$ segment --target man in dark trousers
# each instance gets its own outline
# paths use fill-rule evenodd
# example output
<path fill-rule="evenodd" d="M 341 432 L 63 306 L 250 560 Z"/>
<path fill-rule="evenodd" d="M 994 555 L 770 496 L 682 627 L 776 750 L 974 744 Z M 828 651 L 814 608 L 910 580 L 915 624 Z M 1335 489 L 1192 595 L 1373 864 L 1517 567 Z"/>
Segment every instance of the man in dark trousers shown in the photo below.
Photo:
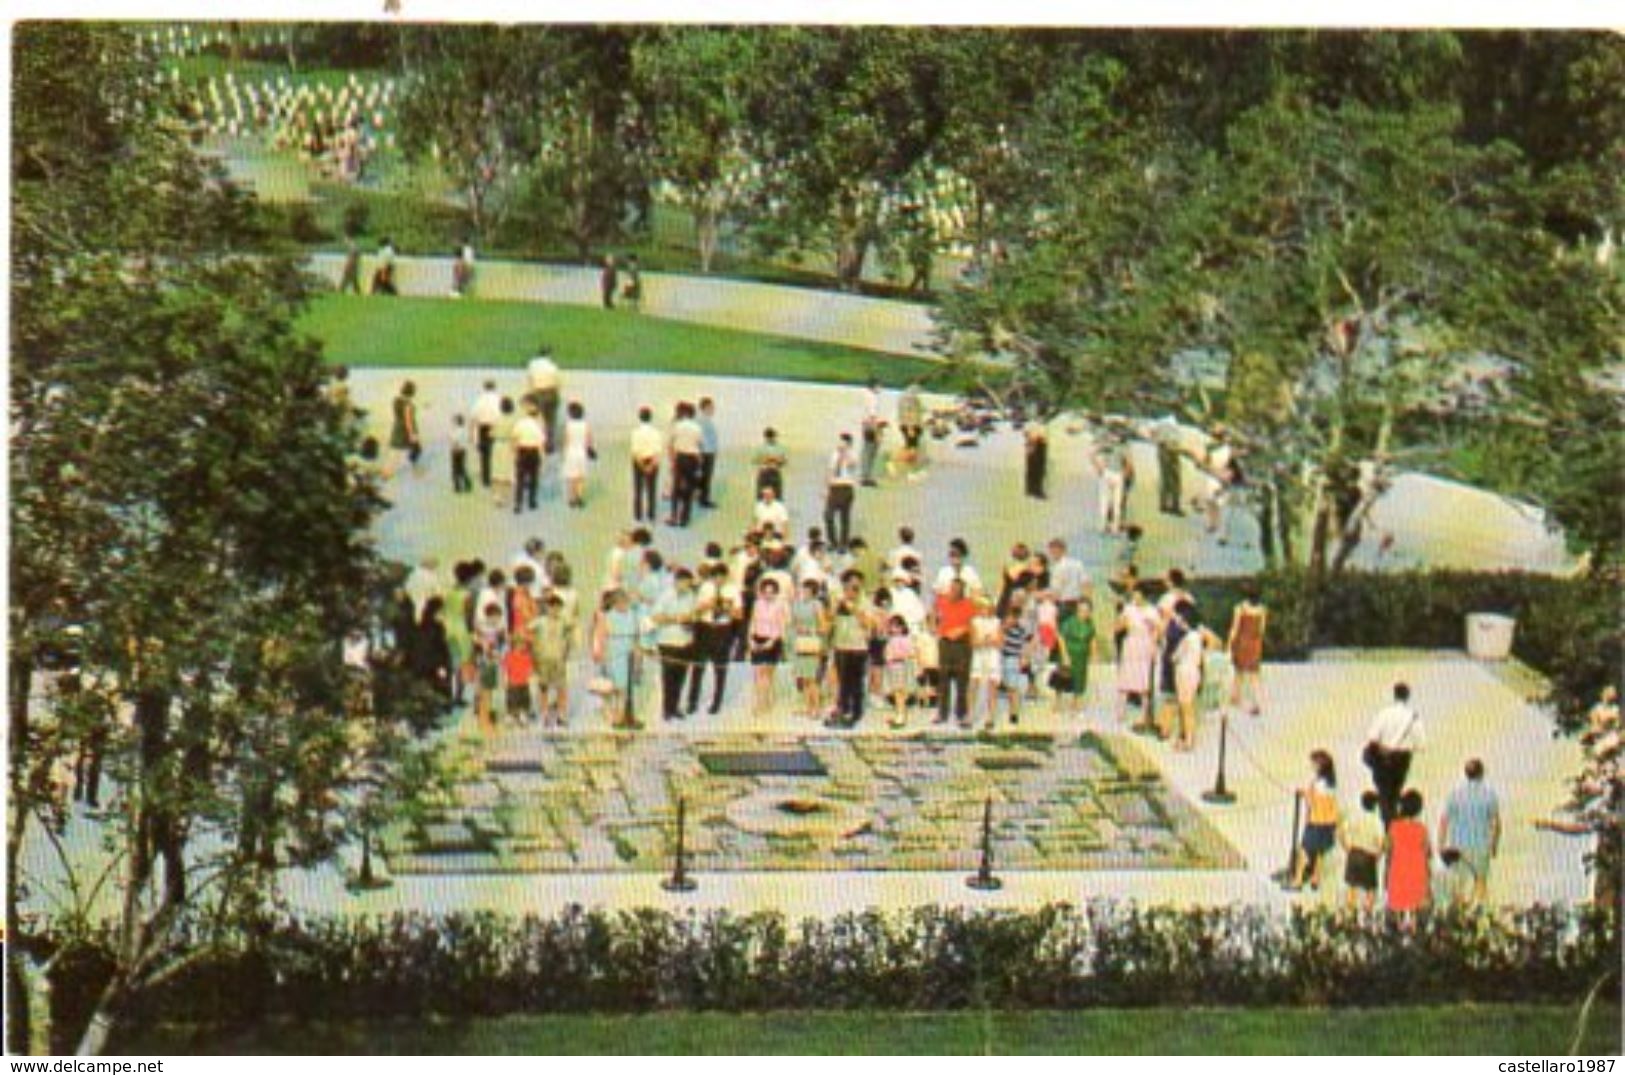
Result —
<path fill-rule="evenodd" d="M 1159 476 L 1159 509 L 1162 513 L 1179 516 L 1184 514 L 1181 504 L 1182 457 L 1179 449 L 1177 428 L 1170 424 L 1159 431 L 1156 441 Z"/>
<path fill-rule="evenodd" d="M 698 481 L 698 495 L 700 507 L 713 510 L 715 506 L 712 494 L 712 486 L 720 443 L 719 435 L 715 422 L 715 403 L 710 397 L 703 397 L 699 403 L 698 423 L 702 434 L 700 475 Z"/>
<path fill-rule="evenodd" d="M 1034 420 L 1027 425 L 1025 431 L 1025 492 L 1028 497 L 1042 500 L 1046 498 L 1045 485 L 1047 474 L 1048 450 L 1047 432 L 1042 422 Z"/>
<path fill-rule="evenodd" d="M 1385 826 L 1397 815 L 1399 799 L 1404 790 L 1414 752 L 1423 746 L 1422 727 L 1418 715 L 1410 703 L 1411 693 L 1408 684 L 1401 682 L 1393 686 L 1393 703 L 1378 712 L 1368 731 L 1363 759 L 1371 771 L 1373 784 L 1379 796 L 1379 812 Z"/>
<path fill-rule="evenodd" d="M 475 428 L 477 449 L 480 465 L 481 485 L 490 489 L 492 482 L 492 462 L 495 429 L 502 416 L 502 398 L 497 390 L 496 382 L 487 380 L 481 392 L 472 405 L 470 413 L 470 424 Z"/>
<path fill-rule="evenodd" d="M 603 260 L 600 281 L 602 303 L 604 310 L 613 309 L 618 279 L 618 271 L 616 261 L 612 254 L 606 254 Z"/>
<path fill-rule="evenodd" d="M 824 517 L 826 535 L 837 550 L 844 553 L 850 536 L 852 512 L 858 477 L 858 460 L 853 447 L 853 436 L 843 432 L 831 457 L 826 477 L 826 497 Z"/>

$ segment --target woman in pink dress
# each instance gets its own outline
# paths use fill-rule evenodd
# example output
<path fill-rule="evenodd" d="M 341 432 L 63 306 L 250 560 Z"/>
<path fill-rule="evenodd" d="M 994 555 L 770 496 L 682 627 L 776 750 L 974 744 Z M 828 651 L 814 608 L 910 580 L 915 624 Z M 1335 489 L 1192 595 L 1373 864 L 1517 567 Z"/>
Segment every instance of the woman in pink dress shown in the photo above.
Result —
<path fill-rule="evenodd" d="M 1120 613 L 1117 627 L 1123 634 L 1118 660 L 1116 714 L 1119 721 L 1123 721 L 1129 696 L 1145 697 L 1151 689 L 1151 678 L 1156 655 L 1160 618 L 1156 609 L 1147 603 L 1143 593 L 1137 585 L 1129 591 L 1129 600 Z"/>

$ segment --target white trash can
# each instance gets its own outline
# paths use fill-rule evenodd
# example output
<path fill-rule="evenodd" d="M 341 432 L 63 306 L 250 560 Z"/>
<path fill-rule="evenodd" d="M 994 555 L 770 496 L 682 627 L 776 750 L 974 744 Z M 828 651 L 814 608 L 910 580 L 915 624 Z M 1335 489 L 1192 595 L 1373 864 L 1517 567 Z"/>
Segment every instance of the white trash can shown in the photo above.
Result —
<path fill-rule="evenodd" d="M 1484 661 L 1504 661 L 1510 656 L 1516 621 L 1511 617 L 1499 614 L 1485 613 L 1474 613 L 1466 616 L 1467 652 L 1472 658 Z"/>

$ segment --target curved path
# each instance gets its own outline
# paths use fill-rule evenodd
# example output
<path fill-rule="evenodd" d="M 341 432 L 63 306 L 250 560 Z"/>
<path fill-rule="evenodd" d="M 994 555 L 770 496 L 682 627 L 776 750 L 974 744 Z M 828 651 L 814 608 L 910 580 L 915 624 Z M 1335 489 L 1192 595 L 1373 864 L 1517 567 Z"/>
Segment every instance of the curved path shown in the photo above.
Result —
<path fill-rule="evenodd" d="M 670 319 L 926 358 L 932 327 L 929 306 L 843 294 L 836 292 L 719 278 L 645 272 L 643 312 Z M 473 293 L 478 298 L 593 306 L 601 304 L 598 269 L 512 261 L 483 261 L 478 264 Z M 452 285 L 452 258 L 398 257 L 397 284 L 402 295 L 449 296 Z M 313 270 L 336 286 L 342 274 L 343 255 L 318 253 L 311 258 Z M 363 284 L 369 278 L 375 258 L 363 256 Z"/>

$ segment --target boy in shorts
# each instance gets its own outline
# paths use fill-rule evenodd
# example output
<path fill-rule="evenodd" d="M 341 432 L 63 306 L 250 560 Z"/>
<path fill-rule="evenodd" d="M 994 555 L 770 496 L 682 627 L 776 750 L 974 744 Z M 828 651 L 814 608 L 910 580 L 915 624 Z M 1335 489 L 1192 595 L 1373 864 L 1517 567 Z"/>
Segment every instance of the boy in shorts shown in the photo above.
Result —
<path fill-rule="evenodd" d="M 1374 910 L 1378 886 L 1379 864 L 1384 853 L 1386 841 L 1378 813 L 1379 797 L 1375 791 L 1367 790 L 1360 797 L 1361 811 L 1347 811 L 1341 821 L 1339 839 L 1346 856 L 1344 880 L 1346 903 L 1352 909 L 1359 903 L 1368 914 Z"/>
<path fill-rule="evenodd" d="M 563 616 L 563 600 L 557 593 L 549 592 L 544 601 L 542 614 L 531 622 L 531 631 L 534 667 L 535 706 L 541 714 L 543 727 L 564 727 L 568 704 L 567 687 L 567 670 L 574 644 L 573 626 Z"/>

